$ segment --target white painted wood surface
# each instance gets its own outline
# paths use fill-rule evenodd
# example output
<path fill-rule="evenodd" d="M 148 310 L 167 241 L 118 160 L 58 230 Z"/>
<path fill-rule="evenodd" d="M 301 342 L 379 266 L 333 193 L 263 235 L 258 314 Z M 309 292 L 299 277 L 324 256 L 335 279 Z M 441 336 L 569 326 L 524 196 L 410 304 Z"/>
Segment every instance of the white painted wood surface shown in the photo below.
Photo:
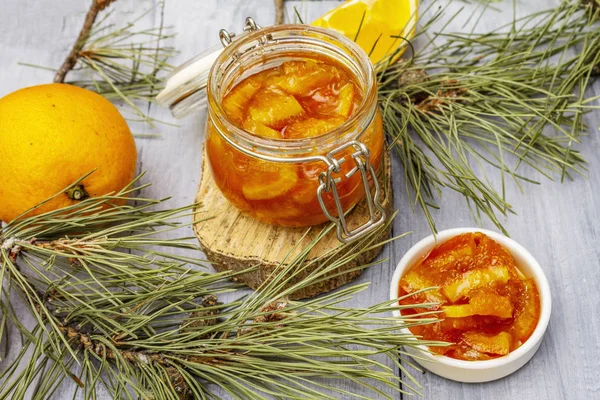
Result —
<path fill-rule="evenodd" d="M 505 221 L 508 232 L 537 258 L 547 273 L 553 293 L 553 313 L 546 336 L 539 351 L 530 363 L 510 377 L 487 384 L 464 384 L 448 381 L 429 373 L 416 375 L 417 380 L 423 384 L 425 399 L 600 399 L 600 158 L 600 143 L 597 132 L 600 116 L 599 111 L 586 116 L 592 132 L 580 148 L 590 163 L 589 177 L 563 183 L 546 181 L 540 186 L 528 186 L 524 195 L 514 186 L 509 186 L 507 195 L 518 214 Z M 0 0 L 0 97 L 24 86 L 51 82 L 52 72 L 19 66 L 18 61 L 56 67 L 61 63 L 79 30 L 90 1 L 81 0 Z M 188 204 L 193 200 L 200 175 L 201 151 L 205 113 L 201 113 L 180 122 L 180 127 L 160 126 L 154 130 L 142 125 L 133 126 L 135 133 L 160 133 L 160 139 L 138 139 L 140 170 L 147 170 L 146 180 L 154 183 L 144 194 L 157 197 L 172 196 L 171 206 Z M 265 26 L 275 20 L 272 0 L 172 0 L 167 2 L 164 18 L 167 25 L 172 25 L 179 35 L 171 42 L 180 53 L 172 62 L 178 64 L 218 42 L 217 33 L 221 27 L 238 32 L 245 16 L 252 15 Z M 364 306 L 387 299 L 389 280 L 400 257 L 415 243 L 430 232 L 422 215 L 411 211 L 404 189 L 403 174 L 397 172 L 395 200 L 399 214 L 394 225 L 395 234 L 412 231 L 411 235 L 386 247 L 383 255 L 391 260 L 366 271 L 358 281 L 372 281 L 371 288 L 354 299 L 354 304 Z M 442 208 L 435 216 L 439 229 L 473 225 L 473 221 L 461 197 L 452 193 L 445 193 Z M 116 22 L 130 20 L 143 10 L 153 7 L 158 0 L 119 0 L 114 6 Z M 335 5 L 337 1 L 304 1 L 286 1 L 288 12 L 296 5 L 305 20 L 312 20 Z M 511 1 L 505 1 L 498 12 L 490 11 L 481 21 L 479 30 L 487 30 L 510 20 L 512 16 Z M 516 4 L 520 15 L 554 6 L 558 0 L 520 1 Z M 74 387 L 66 383 L 53 398 L 60 399 L 71 398 Z M 161 15 L 154 10 L 142 21 L 149 26 L 156 25 Z M 168 112 L 152 107 L 152 116 L 171 121 Z M 11 336 L 11 354 L 19 345 L 18 337 Z M 600 95 L 599 82 L 590 91 L 590 95 Z M 460 30 L 463 24 L 457 20 L 450 28 Z M 452 8 L 475 6 L 459 2 Z M 108 399 L 107 393 L 101 391 L 99 399 Z M 490 223 L 484 223 L 485 227 L 494 229 Z M 396 162 L 395 171 L 401 172 Z"/>

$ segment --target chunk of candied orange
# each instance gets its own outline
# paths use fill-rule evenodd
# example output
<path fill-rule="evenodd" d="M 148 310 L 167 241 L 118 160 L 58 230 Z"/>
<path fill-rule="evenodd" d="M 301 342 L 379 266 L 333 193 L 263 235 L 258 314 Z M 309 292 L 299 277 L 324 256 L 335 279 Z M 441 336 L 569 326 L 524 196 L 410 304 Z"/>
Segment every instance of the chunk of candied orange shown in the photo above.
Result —
<path fill-rule="evenodd" d="M 293 139 L 315 137 L 326 133 L 336 128 L 344 123 L 345 119 L 341 117 L 335 117 L 325 118 L 323 119 L 311 117 L 293 122 L 284 128 L 282 133 L 285 138 Z"/>
<path fill-rule="evenodd" d="M 456 346 L 456 349 L 449 354 L 448 355 L 453 358 L 467 360 L 471 361 L 482 360 L 487 360 L 492 359 L 492 356 L 482 352 L 480 352 L 465 344 L 462 346 Z"/>
<path fill-rule="evenodd" d="M 498 283 L 507 283 L 510 277 L 508 268 L 505 266 L 494 266 L 486 268 L 478 269 L 468 271 L 459 276 L 457 280 L 449 284 L 442 287 L 442 291 L 450 301 L 454 302 L 461 298 L 466 296 L 470 291 Z"/>
<path fill-rule="evenodd" d="M 283 70 L 283 75 L 271 78 L 269 82 L 275 84 L 290 94 L 304 96 L 309 95 L 314 89 L 325 86 L 341 79 L 341 70 L 333 66 L 314 60 L 308 60 L 304 61 L 295 61 L 285 62 L 282 64 Z"/>
<path fill-rule="evenodd" d="M 257 173 L 250 174 L 247 180 L 242 186 L 242 191 L 247 200 L 265 200 L 275 198 L 286 194 L 296 186 L 298 179 L 296 168 L 290 165 L 271 166 L 264 162 L 258 161 L 254 161 L 255 164 L 251 169 Z"/>
<path fill-rule="evenodd" d="M 458 318 L 476 315 L 483 315 L 494 316 L 500 318 L 512 318 L 513 314 L 513 306 L 510 297 L 499 295 L 492 291 L 483 289 L 484 290 L 477 290 L 473 292 L 468 304 L 453 305 L 443 306 L 442 308 L 447 318 Z"/>
<path fill-rule="evenodd" d="M 243 120 L 245 112 L 251 99 L 258 91 L 262 86 L 265 79 L 260 73 L 247 78 L 233 88 L 225 97 L 222 104 L 226 114 L 232 119 L 237 122 L 241 122 Z"/>
<path fill-rule="evenodd" d="M 281 139 L 282 137 L 281 133 L 277 130 L 271 128 L 259 122 L 255 121 L 251 119 L 246 119 L 243 124 L 243 128 L 250 132 L 262 137 L 268 138 Z"/>
<path fill-rule="evenodd" d="M 302 204 L 308 204 L 316 199 L 317 188 L 317 184 L 315 183 L 304 182 L 302 185 L 298 185 L 294 190 L 291 195 L 293 200 L 297 203 Z"/>
<path fill-rule="evenodd" d="M 540 314 L 540 304 L 539 295 L 537 288 L 533 279 L 522 280 L 525 286 L 525 292 L 521 294 L 521 300 L 523 304 L 516 314 L 513 325 L 513 332 L 517 341 L 521 344 L 529 338 L 537 326 Z"/>
<path fill-rule="evenodd" d="M 354 83 L 349 82 L 341 88 L 339 92 L 338 99 L 338 103 L 336 109 L 336 113 L 346 118 L 350 116 L 352 112 L 354 107 L 355 97 L 355 92 Z"/>
<path fill-rule="evenodd" d="M 444 318 L 440 325 L 442 330 L 458 330 L 462 331 L 479 329 L 485 324 L 474 316 L 469 317 L 453 318 Z"/>
<path fill-rule="evenodd" d="M 408 294 L 422 290 L 431 287 L 435 286 L 424 277 L 414 270 L 411 270 L 403 276 L 399 283 L 400 288 L 406 293 Z M 446 301 L 438 289 L 430 289 L 432 290 L 425 291 L 418 294 L 423 300 L 423 301 L 435 303 L 446 303 Z M 417 302 L 416 296 L 412 296 L 408 298 Z"/>
<path fill-rule="evenodd" d="M 427 265 L 429 269 L 442 271 L 447 269 L 450 265 L 464 260 L 469 261 L 475 253 L 477 245 L 471 234 L 463 234 L 452 238 L 434 248 L 423 263 Z"/>
<path fill-rule="evenodd" d="M 279 221 L 292 218 L 293 219 L 297 218 L 302 217 L 302 210 L 292 207 L 281 206 L 279 207 L 267 210 L 266 211 L 257 209 L 252 211 L 258 218 L 264 221 L 270 221 L 270 223 L 275 224 Z"/>
<path fill-rule="evenodd" d="M 255 95 L 248 109 L 248 117 L 254 121 L 262 124 L 274 129 L 281 129 L 293 118 L 303 114 L 304 110 L 298 101 L 294 97 L 279 90 L 265 90 Z"/>
<path fill-rule="evenodd" d="M 507 355 L 511 349 L 512 337 L 510 333 L 503 331 L 495 335 L 487 335 L 477 332 L 465 332 L 463 335 L 463 340 L 474 349 L 479 352 L 498 355 Z"/>

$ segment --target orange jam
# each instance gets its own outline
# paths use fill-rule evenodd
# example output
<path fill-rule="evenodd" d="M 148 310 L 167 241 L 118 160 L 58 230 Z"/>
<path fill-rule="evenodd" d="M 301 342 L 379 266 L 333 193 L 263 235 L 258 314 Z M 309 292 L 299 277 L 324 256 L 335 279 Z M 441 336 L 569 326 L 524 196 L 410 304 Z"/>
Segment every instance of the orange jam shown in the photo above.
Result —
<path fill-rule="evenodd" d="M 287 61 L 278 66 L 261 71 L 242 80 L 231 88 L 222 99 L 222 107 L 228 119 L 240 128 L 258 137 L 271 140 L 276 146 L 283 141 L 307 139 L 316 139 L 341 126 L 349 119 L 354 117 L 364 99 L 360 85 L 350 71 L 333 60 L 324 58 L 304 58 L 297 60 Z M 227 199 L 236 206 L 256 218 L 265 222 L 288 226 L 307 226 L 327 221 L 316 196 L 319 175 L 327 170 L 327 165 L 321 161 L 290 163 L 274 162 L 244 154 L 226 142 L 213 125 L 208 123 L 206 150 L 215 182 Z M 348 151 L 341 171 L 333 176 L 340 178 L 337 187 L 343 209 L 347 210 L 365 196 L 360 172 L 349 177 L 345 176 L 356 166 Z M 381 117 L 378 111 L 375 118 L 358 139 L 370 149 L 370 163 L 377 170 L 381 164 L 383 145 L 383 133 Z M 309 145 L 308 155 L 324 155 L 336 146 L 326 149 Z M 323 196 L 328 208 L 335 216 L 335 203 L 329 191 Z M 339 137 L 349 133 L 341 131 Z M 329 143 L 338 139 L 332 138 Z"/>
<path fill-rule="evenodd" d="M 310 59 L 305 61 L 295 61 L 285 62 L 280 66 L 262 71 L 245 79 L 234 87 L 223 99 L 223 106 L 227 115 L 241 127 L 259 136 L 278 139 L 295 139 L 319 136 L 341 125 L 352 113 L 362 99 L 357 84 L 351 80 L 349 75 L 343 68 L 324 62 Z"/>
<path fill-rule="evenodd" d="M 423 311 L 440 310 L 441 322 L 410 328 L 411 332 L 427 340 L 443 341 L 453 343 L 447 347 L 431 347 L 430 351 L 453 358 L 467 360 L 484 360 L 503 356 L 521 346 L 532 335 L 540 316 L 540 301 L 537 287 L 533 279 L 528 279 L 518 270 L 510 253 L 488 236 L 479 232 L 459 235 L 437 246 L 421 261 L 409 269 L 399 282 L 399 295 L 403 296 L 428 287 L 435 286 L 439 288 L 406 297 L 400 301 L 401 305 L 424 303 L 439 303 L 433 306 L 401 310 L 403 315 L 412 315 Z"/>

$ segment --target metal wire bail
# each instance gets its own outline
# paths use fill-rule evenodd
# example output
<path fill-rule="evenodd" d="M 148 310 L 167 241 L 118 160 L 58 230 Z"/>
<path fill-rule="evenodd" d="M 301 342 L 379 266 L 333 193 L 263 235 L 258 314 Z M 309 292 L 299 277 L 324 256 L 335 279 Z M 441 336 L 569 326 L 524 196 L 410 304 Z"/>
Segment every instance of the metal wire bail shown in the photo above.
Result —
<path fill-rule="evenodd" d="M 230 32 L 225 29 L 221 29 L 219 32 L 219 37 L 222 45 L 225 47 L 229 46 L 232 43 L 233 39 L 236 35 L 234 32 Z M 256 23 L 252 17 L 247 17 L 245 21 L 245 25 L 243 29 L 244 32 L 257 31 L 263 28 Z M 260 43 L 263 44 L 270 38 L 266 37 L 265 38 L 261 38 Z"/>
<path fill-rule="evenodd" d="M 251 17 L 247 17 L 245 21 L 245 24 L 244 31 L 255 31 L 261 29 L 262 29 L 262 27 L 256 23 L 254 19 Z"/>
<path fill-rule="evenodd" d="M 235 38 L 235 33 L 227 31 L 226 29 L 221 29 L 219 32 L 219 37 L 223 47 L 226 47 L 230 45 L 233 40 L 234 36 Z"/>
<path fill-rule="evenodd" d="M 348 243 L 363 237 L 384 224 L 386 219 L 386 214 L 381 202 L 381 192 L 375 171 L 369 161 L 370 153 L 364 143 L 354 140 L 343 145 L 333 150 L 326 155 L 328 170 L 319 176 L 320 185 L 317 190 L 317 197 L 324 214 L 327 218 L 336 223 L 338 240 L 343 243 Z M 337 184 L 341 182 L 341 178 L 333 178 L 332 174 L 341 172 L 341 164 L 347 161 L 345 157 L 338 159 L 334 156 L 352 146 L 356 151 L 350 155 L 356 166 L 344 176 L 349 178 L 359 171 L 365 192 L 370 218 L 366 223 L 352 230 L 349 230 L 337 188 Z M 336 208 L 337 218 L 330 212 L 324 200 L 323 194 L 331 192 Z M 369 176 L 372 180 L 375 188 L 372 196 L 369 184 Z"/>

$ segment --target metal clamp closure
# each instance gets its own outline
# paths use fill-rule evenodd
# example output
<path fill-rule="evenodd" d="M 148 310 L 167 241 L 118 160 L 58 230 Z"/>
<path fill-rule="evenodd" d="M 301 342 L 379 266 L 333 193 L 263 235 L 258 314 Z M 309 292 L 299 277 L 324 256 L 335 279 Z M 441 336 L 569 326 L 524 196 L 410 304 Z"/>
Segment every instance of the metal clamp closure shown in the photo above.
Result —
<path fill-rule="evenodd" d="M 224 48 L 228 47 L 233 41 L 233 40 L 236 35 L 234 32 L 230 32 L 225 29 L 221 29 L 219 32 L 219 37 L 222 44 Z M 263 28 L 259 25 L 258 25 L 252 17 L 247 17 L 245 21 L 245 25 L 243 29 L 244 32 L 251 32 L 259 30 Z M 258 41 L 259 46 L 263 46 L 273 39 L 271 35 L 266 35 L 259 38 Z M 234 55 L 234 57 L 239 57 L 239 53 Z"/>
<path fill-rule="evenodd" d="M 336 224 L 338 240 L 343 243 L 348 243 L 358 239 L 377 229 L 385 223 L 386 215 L 380 200 L 381 192 L 375 171 L 369 161 L 370 153 L 369 149 L 361 142 L 354 140 L 343 145 L 329 152 L 325 157 L 328 168 L 326 172 L 322 172 L 319 177 L 320 184 L 317 190 L 317 197 L 325 216 Z M 342 164 L 349 161 L 347 157 L 335 158 L 340 153 L 349 148 L 354 148 L 351 158 L 357 165 L 345 174 L 346 179 L 352 177 L 355 173 L 360 172 L 370 217 L 366 223 L 350 231 L 336 185 L 341 182 L 342 178 L 333 178 L 334 174 L 340 173 Z M 331 213 L 324 201 L 324 193 L 331 193 L 334 200 L 337 213 L 337 217 Z M 374 192 L 372 195 L 369 184 L 369 176 L 374 184 Z"/>

